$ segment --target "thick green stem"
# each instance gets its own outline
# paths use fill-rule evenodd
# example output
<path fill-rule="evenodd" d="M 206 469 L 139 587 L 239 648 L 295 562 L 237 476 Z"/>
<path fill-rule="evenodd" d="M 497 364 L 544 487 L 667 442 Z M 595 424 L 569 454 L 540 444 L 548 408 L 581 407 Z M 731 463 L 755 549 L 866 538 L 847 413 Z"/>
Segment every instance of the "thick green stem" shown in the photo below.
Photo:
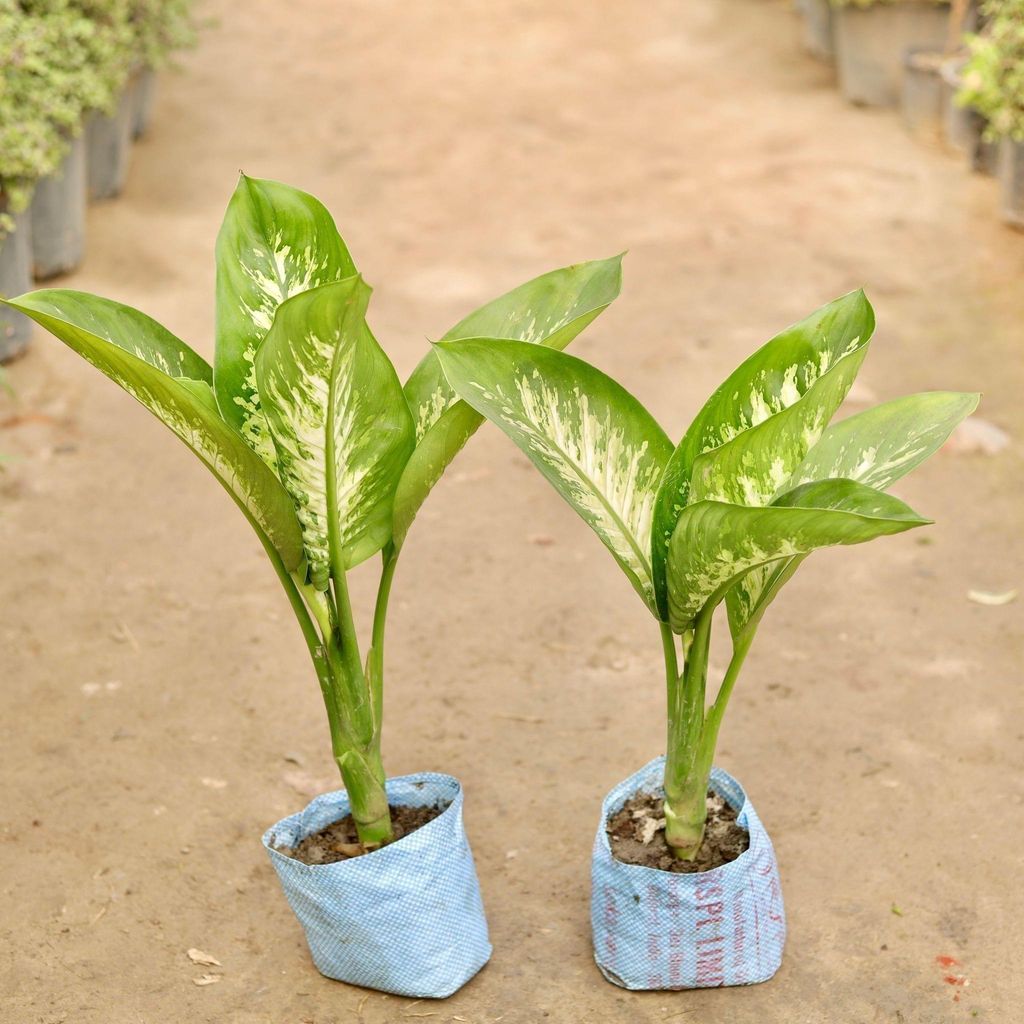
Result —
<path fill-rule="evenodd" d="M 355 629 L 344 575 L 334 591 L 343 598 L 338 609 L 328 593 L 318 592 L 289 573 L 276 549 L 265 535 L 257 531 L 288 598 L 309 650 L 321 689 L 328 717 L 333 754 L 347 792 L 360 841 L 367 847 L 376 847 L 390 842 L 393 836 L 380 751 L 380 731 L 372 712 L 372 702 L 360 663 Z"/>
<path fill-rule="evenodd" d="M 334 755 L 345 785 L 360 841 L 367 847 L 383 845 L 393 838 L 380 749 L 380 727 L 375 713 L 371 686 L 361 664 L 355 627 L 346 580 L 344 574 L 333 578 L 335 607 L 334 625 L 327 649 L 336 706 L 342 722 L 341 743 L 334 746 Z"/>
<path fill-rule="evenodd" d="M 378 756 L 369 751 L 358 751 L 350 749 L 335 757 L 349 798 L 352 816 L 355 822 L 359 840 L 365 847 L 376 847 L 390 842 L 393 837 L 388 800 Z"/>
<path fill-rule="evenodd" d="M 700 762 L 707 670 L 714 605 L 709 604 L 698 615 L 694 624 L 693 637 L 686 654 L 682 677 L 675 689 L 673 705 L 670 709 L 668 747 L 664 781 L 665 795 L 666 838 L 674 854 L 682 859 L 693 859 L 699 850 L 706 818 L 706 773 L 702 773 Z"/>

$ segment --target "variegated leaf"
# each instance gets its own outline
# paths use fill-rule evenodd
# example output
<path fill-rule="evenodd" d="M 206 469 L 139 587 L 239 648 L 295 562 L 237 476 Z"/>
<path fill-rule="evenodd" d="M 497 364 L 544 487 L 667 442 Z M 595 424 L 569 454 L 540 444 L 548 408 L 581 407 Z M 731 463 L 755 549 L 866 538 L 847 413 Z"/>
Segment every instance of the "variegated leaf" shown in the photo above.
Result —
<path fill-rule="evenodd" d="M 330 214 L 317 199 L 301 191 L 276 182 L 242 176 L 228 206 L 217 241 L 215 391 L 222 414 L 270 466 L 276 468 L 276 454 L 263 414 L 254 368 L 256 352 L 270 328 L 279 305 L 290 296 L 356 274 L 356 268 Z"/>
<path fill-rule="evenodd" d="M 391 536 L 392 504 L 395 484 L 413 446 L 413 423 L 394 368 L 366 326 L 364 316 L 371 289 L 358 276 L 301 293 L 282 303 L 256 358 L 256 375 L 277 453 L 281 479 L 297 505 L 311 582 L 324 590 L 333 568 L 345 572 L 382 548 Z"/>
<path fill-rule="evenodd" d="M 617 297 L 621 286 L 621 255 L 606 260 L 587 262 L 552 271 L 529 281 L 475 311 L 445 333 L 443 340 L 493 337 L 528 342 L 559 350 L 563 349 Z M 395 539 L 400 544 L 424 500 L 450 463 L 482 422 L 481 416 L 460 400 L 448 383 L 433 349 L 425 356 L 405 384 L 405 393 L 416 420 L 417 444 L 398 485 L 395 502 Z"/>
<path fill-rule="evenodd" d="M 56 336 L 149 409 L 198 455 L 231 495 L 266 544 L 273 545 L 289 572 L 299 565 L 302 554 L 301 535 L 291 498 L 268 468 L 221 417 L 212 395 L 210 367 L 200 356 L 149 317 L 129 307 L 81 292 L 53 289 L 33 292 L 9 302 Z"/>
<path fill-rule="evenodd" d="M 827 478 L 842 477 L 852 479 L 882 491 L 921 464 L 939 449 L 959 423 L 977 408 L 979 397 L 976 393 L 929 392 L 899 398 L 848 417 L 830 426 L 792 474 L 788 487 Z"/>
<path fill-rule="evenodd" d="M 766 506 L 787 484 L 793 472 L 820 437 L 849 390 L 867 352 L 867 339 L 839 359 L 791 404 L 720 445 L 702 453 L 694 459 L 688 494 L 688 504 L 707 499 L 754 506 Z"/>
<path fill-rule="evenodd" d="M 726 445 L 744 433 L 760 427 L 799 402 L 821 378 L 868 343 L 874 327 L 874 314 L 863 292 L 857 291 L 835 301 L 779 334 L 740 365 L 712 395 L 696 417 L 673 454 L 660 487 L 655 508 L 652 557 L 659 609 L 663 617 L 668 613 L 665 565 L 668 543 L 681 512 L 691 500 L 690 489 L 698 457 Z M 790 458 L 799 450 L 792 442 L 800 442 L 804 429 L 817 429 L 820 416 L 851 378 L 842 371 L 818 391 L 823 405 L 808 404 L 788 424 L 798 432 L 785 446 Z M 743 447 L 738 444 L 723 456 L 723 470 L 737 474 L 737 485 L 742 493 L 743 477 L 752 475 Z M 760 494 L 774 476 L 784 478 L 769 462 L 753 472 L 764 480 L 758 485 L 751 481 L 751 494 Z M 725 486 L 726 476 L 709 468 L 710 481 Z M 847 371 L 860 364 L 856 357 L 845 364 Z M 772 435 L 774 428 L 766 425 L 764 435 Z"/>
<path fill-rule="evenodd" d="M 667 564 L 670 626 L 678 633 L 687 630 L 704 606 L 717 604 L 735 582 L 749 571 L 826 546 L 856 544 L 930 523 L 894 497 L 849 480 L 827 480 L 808 484 L 785 494 L 769 507 L 751 507 L 706 500 L 687 506 L 681 514 L 670 541 Z"/>
<path fill-rule="evenodd" d="M 651 515 L 657 483 L 673 448 L 662 430 L 640 403 L 614 381 L 590 365 L 567 354 L 523 342 L 480 339 L 437 343 L 436 348 L 449 383 L 467 403 L 502 429 L 599 536 L 651 610 L 655 609 L 650 560 Z"/>
<path fill-rule="evenodd" d="M 950 392 L 934 392 L 903 397 L 854 415 L 828 427 L 787 481 L 787 490 L 809 482 L 836 477 L 851 479 L 882 491 L 918 466 L 940 448 L 957 424 L 974 410 L 978 401 L 978 395 Z M 777 582 L 783 572 L 793 572 L 787 561 L 753 571 L 728 592 L 726 599 L 732 633 L 737 637 L 752 617 L 761 615 L 777 592 Z"/>

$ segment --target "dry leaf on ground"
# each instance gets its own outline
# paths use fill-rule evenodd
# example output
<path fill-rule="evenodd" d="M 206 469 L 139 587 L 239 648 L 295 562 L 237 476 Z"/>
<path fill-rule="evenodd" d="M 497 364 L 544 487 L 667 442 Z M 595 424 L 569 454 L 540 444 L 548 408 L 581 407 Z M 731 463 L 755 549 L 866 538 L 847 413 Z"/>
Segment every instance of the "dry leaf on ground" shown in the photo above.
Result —
<path fill-rule="evenodd" d="M 194 947 L 187 950 L 187 956 L 193 963 L 204 966 L 223 966 L 218 960 L 210 954 Z"/>

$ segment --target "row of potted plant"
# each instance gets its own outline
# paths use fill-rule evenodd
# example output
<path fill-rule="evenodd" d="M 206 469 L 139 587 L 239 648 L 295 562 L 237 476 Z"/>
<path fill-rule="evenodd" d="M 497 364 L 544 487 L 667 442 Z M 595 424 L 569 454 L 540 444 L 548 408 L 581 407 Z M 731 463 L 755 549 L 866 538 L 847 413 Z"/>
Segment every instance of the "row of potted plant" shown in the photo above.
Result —
<path fill-rule="evenodd" d="M 1000 181 L 1003 219 L 1015 227 L 1024 228 L 1024 0 L 983 0 L 981 9 L 986 21 L 981 31 L 968 37 L 967 43 L 969 55 L 963 67 L 958 102 L 972 119 L 975 136 L 975 152 L 979 154 L 982 165 L 992 168 L 991 155 L 998 146 L 998 172 Z"/>
<path fill-rule="evenodd" d="M 743 786 L 714 764 L 717 741 L 746 656 L 769 608 L 811 551 L 900 533 L 930 522 L 886 491 L 938 449 L 978 397 L 944 391 L 908 396 L 830 424 L 868 352 L 875 316 L 862 291 L 843 296 L 777 335 L 740 365 L 709 398 L 677 445 L 638 400 L 599 369 L 562 351 L 619 295 L 621 257 L 564 267 L 539 276 L 469 314 L 429 348 L 404 385 L 368 324 L 369 289 L 327 210 L 312 196 L 275 182 L 242 177 L 230 202 L 216 246 L 216 333 L 213 365 L 145 314 L 108 299 L 68 290 L 40 290 L 9 301 L 131 394 L 191 448 L 224 487 L 257 534 L 298 621 L 325 705 L 332 756 L 344 786 L 269 828 L 262 839 L 322 974 L 414 998 L 454 993 L 488 961 L 492 949 L 464 824 L 459 781 L 434 771 L 389 779 L 382 756 L 386 619 L 400 554 L 417 513 L 449 463 L 486 418 L 507 434 L 604 544 L 653 618 L 664 658 L 667 711 L 665 753 L 618 785 L 602 803 L 592 861 L 592 926 L 596 961 L 607 980 L 629 989 L 677 989 L 753 983 L 771 978 L 781 962 L 786 926 L 775 853 Z M 363 654 L 347 574 L 369 558 L 378 559 L 379 581 Z M 712 628 L 725 620 L 732 656 L 717 690 L 708 675 Z"/>
<path fill-rule="evenodd" d="M 194 41 L 191 0 L 0 0 L 0 295 L 24 292 L 33 279 L 48 279 L 78 266 L 84 253 L 86 200 L 116 196 L 123 188 L 132 140 L 146 131 L 158 69 L 166 64 L 172 52 Z M 0 362 L 16 357 L 28 344 L 30 323 L 7 310 L 0 317 Z"/>
<path fill-rule="evenodd" d="M 840 90 L 849 101 L 863 105 L 900 106 L 905 125 L 914 135 L 944 143 L 950 149 L 967 157 L 971 170 L 999 175 L 1003 218 L 1015 227 L 1024 225 L 1024 0 L 901 0 L 796 0 L 804 20 L 804 46 L 817 57 L 835 62 Z"/>

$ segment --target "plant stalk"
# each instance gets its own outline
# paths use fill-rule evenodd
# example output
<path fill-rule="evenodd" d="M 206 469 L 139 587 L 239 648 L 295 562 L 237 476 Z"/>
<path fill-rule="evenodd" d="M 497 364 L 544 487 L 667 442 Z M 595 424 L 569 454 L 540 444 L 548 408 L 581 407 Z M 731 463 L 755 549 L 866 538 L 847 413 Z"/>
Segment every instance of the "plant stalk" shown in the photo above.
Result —
<path fill-rule="evenodd" d="M 288 598 L 310 652 L 327 711 L 333 756 L 348 795 L 360 842 L 369 849 L 388 843 L 393 836 L 380 751 L 380 731 L 373 718 L 365 678 L 360 668 L 356 636 L 344 577 L 339 589 L 343 596 L 343 609 L 340 614 L 329 593 L 322 593 L 290 575 L 270 541 L 261 535 L 261 539 Z M 354 677 L 349 669 L 353 659 L 359 671 Z M 364 715 L 352 717 L 351 710 L 364 708 Z M 359 720 L 369 716 L 369 722 Z"/>
<path fill-rule="evenodd" d="M 664 784 L 665 796 L 666 839 L 676 858 L 691 860 L 696 857 L 702 840 L 706 818 L 706 798 L 707 772 L 702 771 L 701 755 L 707 670 L 714 605 L 709 603 L 698 615 L 695 621 L 692 641 L 686 654 L 683 672 L 675 687 L 669 714 L 669 732 Z"/>

